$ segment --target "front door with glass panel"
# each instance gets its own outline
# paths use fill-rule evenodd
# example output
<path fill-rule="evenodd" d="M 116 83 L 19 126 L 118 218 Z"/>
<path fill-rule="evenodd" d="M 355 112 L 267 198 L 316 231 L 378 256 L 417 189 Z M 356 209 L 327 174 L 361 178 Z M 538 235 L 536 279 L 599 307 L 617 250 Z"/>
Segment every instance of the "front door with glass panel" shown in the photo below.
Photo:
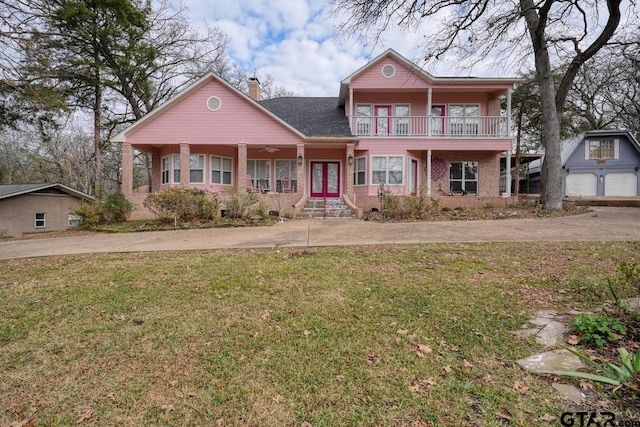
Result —
<path fill-rule="evenodd" d="M 311 197 L 339 197 L 339 173 L 340 167 L 339 162 L 311 162 L 312 175 L 311 178 Z"/>

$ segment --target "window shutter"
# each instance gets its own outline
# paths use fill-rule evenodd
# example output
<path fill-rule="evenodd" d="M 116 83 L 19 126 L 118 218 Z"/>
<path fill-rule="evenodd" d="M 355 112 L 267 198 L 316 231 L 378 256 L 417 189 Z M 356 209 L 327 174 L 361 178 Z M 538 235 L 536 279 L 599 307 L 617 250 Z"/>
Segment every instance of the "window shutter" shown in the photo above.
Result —
<path fill-rule="evenodd" d="M 589 141 L 585 139 L 584 143 L 585 151 L 585 160 L 589 160 L 590 148 L 590 143 Z"/>
<path fill-rule="evenodd" d="M 614 139 L 614 159 L 619 159 L 619 139 Z"/>

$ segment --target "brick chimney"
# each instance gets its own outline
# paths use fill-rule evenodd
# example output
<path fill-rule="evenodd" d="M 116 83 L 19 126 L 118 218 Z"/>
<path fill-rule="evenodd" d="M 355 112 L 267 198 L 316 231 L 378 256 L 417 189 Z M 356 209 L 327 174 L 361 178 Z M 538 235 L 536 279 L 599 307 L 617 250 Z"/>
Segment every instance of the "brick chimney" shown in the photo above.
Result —
<path fill-rule="evenodd" d="M 260 101 L 262 99 L 261 94 L 261 86 L 259 81 L 257 77 L 250 77 L 249 79 L 248 86 L 249 96 L 256 101 Z"/>

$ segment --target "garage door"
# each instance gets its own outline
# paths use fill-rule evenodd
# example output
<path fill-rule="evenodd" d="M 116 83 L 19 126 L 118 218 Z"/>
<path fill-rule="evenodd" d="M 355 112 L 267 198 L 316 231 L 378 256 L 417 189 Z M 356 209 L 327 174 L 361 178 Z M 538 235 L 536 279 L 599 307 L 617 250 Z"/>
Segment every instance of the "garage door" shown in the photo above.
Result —
<path fill-rule="evenodd" d="M 637 196 L 637 177 L 635 173 L 608 173 L 605 177 L 605 196 Z"/>
<path fill-rule="evenodd" d="M 567 175 L 566 182 L 566 196 L 597 196 L 597 175 L 590 173 L 575 173 Z"/>

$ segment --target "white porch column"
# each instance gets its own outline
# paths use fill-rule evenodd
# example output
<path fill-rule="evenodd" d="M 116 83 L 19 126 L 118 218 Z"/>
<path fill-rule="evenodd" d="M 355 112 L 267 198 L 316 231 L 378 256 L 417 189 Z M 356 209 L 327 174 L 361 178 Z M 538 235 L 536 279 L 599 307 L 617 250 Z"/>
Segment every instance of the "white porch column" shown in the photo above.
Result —
<path fill-rule="evenodd" d="M 427 153 L 427 196 L 431 196 L 432 192 L 431 167 L 432 169 L 432 150 L 428 150 Z"/>
<path fill-rule="evenodd" d="M 188 186 L 190 183 L 190 145 L 187 143 L 180 143 L 180 186 Z"/>
<path fill-rule="evenodd" d="M 427 110 L 426 118 L 427 134 L 430 137 L 432 133 L 431 128 L 431 121 L 432 99 L 432 88 L 428 88 Z"/>
<path fill-rule="evenodd" d="M 304 144 L 297 144 L 297 155 L 296 159 L 297 165 L 297 183 L 296 194 L 301 195 L 306 194 L 306 187 L 305 180 L 306 170 L 305 166 L 306 162 Z M 298 158 L 301 158 L 302 162 L 299 162 Z"/>
<path fill-rule="evenodd" d="M 511 151 L 510 149 L 507 153 L 506 162 L 506 185 L 505 192 L 507 196 L 511 196 L 511 186 L 512 188 L 511 181 Z"/>

